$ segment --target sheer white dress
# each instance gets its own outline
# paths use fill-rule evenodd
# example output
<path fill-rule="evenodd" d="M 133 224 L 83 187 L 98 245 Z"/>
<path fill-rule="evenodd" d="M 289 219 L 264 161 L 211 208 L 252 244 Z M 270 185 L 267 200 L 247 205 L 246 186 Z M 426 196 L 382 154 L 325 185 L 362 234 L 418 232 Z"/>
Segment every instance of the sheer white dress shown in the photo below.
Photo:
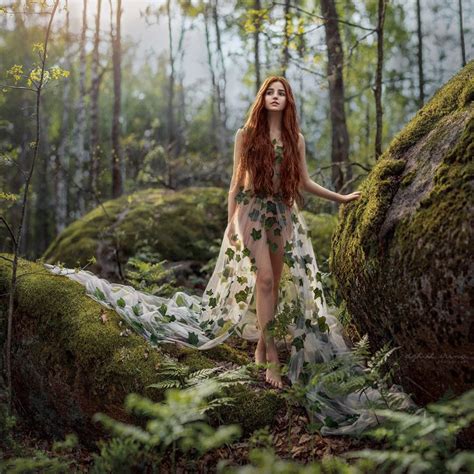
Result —
<path fill-rule="evenodd" d="M 84 285 L 88 295 L 105 306 L 116 310 L 127 323 L 153 345 L 163 342 L 172 342 L 202 350 L 209 349 L 225 341 L 232 333 L 256 342 L 260 334 L 256 312 L 255 285 L 258 268 L 268 263 L 271 252 L 282 252 L 284 264 L 279 287 L 279 295 L 274 321 L 287 334 L 280 339 L 279 344 L 291 344 L 291 355 L 288 364 L 288 377 L 292 383 L 298 380 L 305 365 L 310 367 L 312 363 L 325 362 L 350 352 L 342 336 L 342 327 L 326 302 L 319 270 L 305 220 L 296 203 L 290 208 L 282 200 L 278 192 L 268 196 L 257 196 L 248 184 L 241 186 L 236 198 L 236 209 L 225 230 L 214 270 L 201 297 L 178 291 L 169 299 L 141 292 L 130 286 L 112 283 L 86 270 L 78 271 L 48 264 L 44 264 L 51 272 L 68 277 Z M 322 426 L 321 434 L 355 434 L 376 423 L 377 419 L 366 403 L 380 399 L 380 393 L 374 389 L 342 396 L 328 396 L 315 380 L 306 395 L 311 417 L 325 424 L 329 418 L 332 424 Z M 276 144 L 273 176 L 274 190 L 278 190 L 282 147 Z M 400 395 L 403 408 L 415 405 L 395 384 L 390 390 Z"/>

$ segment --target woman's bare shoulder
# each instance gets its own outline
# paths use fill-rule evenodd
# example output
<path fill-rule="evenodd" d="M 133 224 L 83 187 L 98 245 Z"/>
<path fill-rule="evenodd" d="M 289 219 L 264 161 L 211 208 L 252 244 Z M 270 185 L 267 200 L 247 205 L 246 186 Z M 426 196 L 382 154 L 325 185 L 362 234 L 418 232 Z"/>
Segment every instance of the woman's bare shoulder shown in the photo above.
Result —
<path fill-rule="evenodd" d="M 305 140 L 303 135 L 300 131 L 298 134 L 298 148 L 301 148 L 305 146 Z"/>

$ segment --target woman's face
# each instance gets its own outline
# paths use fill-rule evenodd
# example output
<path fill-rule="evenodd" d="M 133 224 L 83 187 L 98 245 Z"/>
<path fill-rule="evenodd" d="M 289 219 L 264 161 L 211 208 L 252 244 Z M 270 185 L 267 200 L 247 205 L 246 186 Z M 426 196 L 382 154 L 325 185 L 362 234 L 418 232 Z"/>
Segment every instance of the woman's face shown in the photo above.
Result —
<path fill-rule="evenodd" d="M 275 81 L 269 85 L 265 93 L 265 108 L 270 111 L 284 111 L 286 104 L 286 95 L 285 90 L 283 84 L 279 81 Z"/>

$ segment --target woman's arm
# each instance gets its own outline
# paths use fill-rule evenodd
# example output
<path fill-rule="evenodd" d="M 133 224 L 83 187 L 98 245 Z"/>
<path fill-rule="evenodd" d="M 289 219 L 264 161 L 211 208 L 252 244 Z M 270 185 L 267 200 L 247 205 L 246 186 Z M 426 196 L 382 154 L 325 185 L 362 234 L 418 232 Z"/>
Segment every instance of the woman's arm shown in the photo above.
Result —
<path fill-rule="evenodd" d="M 341 203 L 346 203 L 352 200 L 360 198 L 360 192 L 358 191 L 345 195 L 327 189 L 314 182 L 309 175 L 306 162 L 305 145 L 304 137 L 300 132 L 299 137 L 298 148 L 301 161 L 301 188 L 308 192 L 326 199 Z"/>
<path fill-rule="evenodd" d="M 240 184 L 237 180 L 237 174 L 242 148 L 242 130 L 243 129 L 239 128 L 236 133 L 234 143 L 233 167 L 233 171 L 229 190 L 228 195 L 228 223 L 229 223 L 235 211 L 236 205 L 235 197 L 239 191 L 239 184 Z"/>

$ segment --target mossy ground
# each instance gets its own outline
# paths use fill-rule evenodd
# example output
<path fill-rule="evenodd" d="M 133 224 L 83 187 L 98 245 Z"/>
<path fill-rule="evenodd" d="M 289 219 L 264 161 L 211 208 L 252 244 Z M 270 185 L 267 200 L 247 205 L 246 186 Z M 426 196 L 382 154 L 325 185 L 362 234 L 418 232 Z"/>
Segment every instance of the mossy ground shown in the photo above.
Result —
<path fill-rule="evenodd" d="M 123 401 L 127 393 L 136 392 L 158 401 L 163 399 L 163 391 L 146 386 L 158 381 L 157 373 L 164 356 L 176 357 L 180 363 L 195 369 L 214 366 L 220 362 L 249 363 L 247 353 L 223 344 L 209 351 L 200 351 L 168 344 L 153 349 L 142 337 L 133 333 L 127 336 L 120 335 L 125 328 L 117 313 L 102 306 L 87 296 L 82 285 L 63 276 L 53 275 L 39 264 L 19 259 L 18 280 L 15 298 L 13 368 L 15 398 L 34 424 L 50 435 L 61 437 L 69 431 L 74 431 L 90 442 L 100 434 L 97 426 L 92 426 L 91 417 L 95 412 L 101 411 L 122 420 L 130 419 L 123 409 Z M 217 414 L 223 422 L 240 422 L 245 429 L 271 425 L 276 408 L 285 404 L 275 390 L 257 391 L 248 386 L 234 389 L 239 401 L 235 410 L 227 410 Z M 0 259 L 0 285 L 2 316 L 2 326 L 5 322 L 7 300 L 6 295 L 10 287 L 11 263 Z M 2 255 L 11 258 L 10 254 Z"/>

